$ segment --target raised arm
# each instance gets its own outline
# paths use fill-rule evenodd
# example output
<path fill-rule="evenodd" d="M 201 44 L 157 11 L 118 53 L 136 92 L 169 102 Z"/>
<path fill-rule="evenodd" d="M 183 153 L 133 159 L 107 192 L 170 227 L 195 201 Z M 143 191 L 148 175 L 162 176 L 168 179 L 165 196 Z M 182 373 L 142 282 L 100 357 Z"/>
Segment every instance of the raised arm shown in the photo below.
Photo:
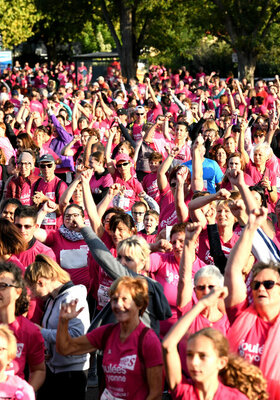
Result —
<path fill-rule="evenodd" d="M 170 150 L 170 152 L 158 169 L 157 174 L 157 181 L 159 190 L 162 191 L 166 188 L 168 184 L 168 180 L 167 179 L 166 174 L 171 165 L 173 160 L 179 152 L 180 151 L 179 147 L 175 146 Z"/>
<path fill-rule="evenodd" d="M 251 252 L 254 236 L 257 230 L 263 223 L 267 216 L 267 209 L 261 208 L 253 211 L 249 213 L 248 223 L 245 227 L 239 239 L 231 251 L 227 263 L 225 273 L 225 286 L 227 286 L 229 290 L 229 295 L 226 300 L 226 307 L 232 307 L 244 301 L 247 296 L 247 289 L 242 272 L 245 268 Z"/>
<path fill-rule="evenodd" d="M 76 174 L 76 176 L 75 178 L 65 191 L 63 193 L 60 198 L 59 203 L 59 208 L 61 213 L 63 213 L 65 209 L 70 203 L 72 196 L 77 186 L 81 181 L 80 176 L 80 174 Z"/>
<path fill-rule="evenodd" d="M 202 137 L 199 135 L 196 139 L 196 140 L 193 147 L 192 158 L 193 156 L 192 163 L 192 167 L 191 186 L 192 192 L 201 191 L 203 190 L 203 162 L 202 158 L 200 154 L 200 151 L 203 141 Z"/>
<path fill-rule="evenodd" d="M 242 120 L 240 127 L 240 131 L 238 143 L 238 149 L 242 156 L 245 161 L 246 164 L 248 164 L 250 160 L 249 156 L 245 149 L 245 132 L 247 128 L 247 123 L 244 121 L 246 120 Z"/>
<path fill-rule="evenodd" d="M 112 126 L 109 131 L 109 135 L 105 150 L 105 157 L 107 165 L 108 170 L 111 175 L 113 175 L 115 174 L 115 170 L 114 163 L 111 157 L 112 153 L 112 145 L 114 137 L 117 131 L 117 130 L 116 126 Z"/>
<path fill-rule="evenodd" d="M 155 93 L 151 85 L 150 80 L 149 78 L 146 78 L 146 80 L 149 92 L 155 105 L 156 106 L 160 105 L 159 104 L 157 97 L 156 98 Z"/>
<path fill-rule="evenodd" d="M 175 205 L 178 221 L 179 222 L 184 222 L 188 219 L 189 213 L 188 207 L 187 206 L 185 202 L 185 195 L 184 190 L 185 182 L 190 172 L 188 168 L 186 167 L 181 167 L 177 173 L 176 176 L 176 182 L 175 197 L 174 195 L 175 201 Z"/>
<path fill-rule="evenodd" d="M 177 306 L 183 307 L 191 301 L 192 297 L 193 290 L 192 277 L 192 266 L 196 256 L 195 251 L 197 246 L 197 242 L 200 232 L 201 234 L 202 227 L 200 223 L 195 222 L 187 224 L 185 232 L 185 239 L 183 252 L 180 263 L 179 276 L 178 288 L 177 295 Z"/>
<path fill-rule="evenodd" d="M 164 338 L 162 344 L 166 375 L 169 386 L 171 390 L 174 390 L 178 384 L 182 381 L 182 370 L 180 358 L 178 351 L 178 344 L 188 330 L 190 326 L 197 316 L 205 309 L 217 305 L 220 301 L 225 299 L 228 292 L 226 287 L 222 288 L 216 288 L 207 295 L 198 301 L 198 302 L 191 310 L 181 317 L 178 321 L 170 330 Z"/>
<path fill-rule="evenodd" d="M 80 135 L 74 135 L 73 139 L 67 145 L 62 148 L 61 153 L 64 156 L 73 156 L 75 154 L 72 148 L 76 142 L 78 142 L 80 139 Z"/>

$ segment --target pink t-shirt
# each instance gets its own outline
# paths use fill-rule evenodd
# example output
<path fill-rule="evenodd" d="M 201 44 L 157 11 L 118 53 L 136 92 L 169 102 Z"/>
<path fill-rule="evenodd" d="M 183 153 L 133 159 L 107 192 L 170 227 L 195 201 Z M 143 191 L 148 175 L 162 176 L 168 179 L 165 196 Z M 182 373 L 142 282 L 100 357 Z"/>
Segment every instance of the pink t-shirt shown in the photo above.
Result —
<path fill-rule="evenodd" d="M 87 287 L 88 292 L 91 287 L 91 281 L 89 272 L 88 259 L 88 254 L 89 250 L 87 245 L 84 240 L 72 241 L 65 239 L 59 231 L 52 230 L 48 232 L 46 241 L 46 245 L 50 246 L 53 250 L 55 254 L 57 263 L 70 274 L 71 279 L 75 285 L 81 284 Z"/>
<path fill-rule="evenodd" d="M 159 104 L 152 109 L 148 111 L 147 116 L 147 122 L 155 122 L 158 116 L 163 114 L 162 108 L 160 104 Z"/>
<path fill-rule="evenodd" d="M 137 201 L 139 200 L 138 194 L 143 191 L 143 189 L 142 185 L 136 178 L 132 177 L 127 181 L 124 181 L 121 177 L 118 172 L 116 172 L 113 178 L 115 183 L 119 183 L 126 188 L 124 191 L 123 199 L 122 203 L 122 207 L 126 212 L 131 210 L 132 205 Z M 115 204 L 116 198 L 114 198 L 113 204 Z"/>
<path fill-rule="evenodd" d="M 268 335 L 269 330 L 273 323 L 268 322 L 258 317 L 254 326 L 248 332 L 238 345 L 238 349 L 235 349 L 239 355 L 246 359 L 251 363 L 257 366 L 261 365 L 260 364 L 261 358 L 266 340 Z M 230 329 L 234 330 L 234 321 L 248 306 L 248 302 L 246 300 L 241 303 L 235 306 L 228 309 L 227 310 L 228 317 L 232 325 Z"/>
<path fill-rule="evenodd" d="M 14 372 L 14 374 L 24 378 L 24 371 L 26 362 L 30 367 L 43 363 L 45 359 L 44 350 L 44 340 L 38 327 L 26 318 L 22 316 L 18 316 L 14 322 L 8 325 L 13 332 L 16 338 L 17 344 L 17 351 L 16 358 L 10 363 L 9 370 Z"/>
<path fill-rule="evenodd" d="M 145 175 L 142 182 L 143 187 L 146 193 L 159 203 L 160 199 L 160 194 L 157 181 L 157 173 L 150 173 L 146 175 Z"/>
<path fill-rule="evenodd" d="M 183 381 L 179 384 L 176 387 L 172 392 L 172 398 L 179 400 L 200 400 L 199 394 L 194 384 L 191 380 L 187 380 L 184 376 Z M 218 388 L 214 396 L 213 400 L 248 400 L 248 397 L 242 393 L 237 389 L 226 386 L 221 383 L 220 382 Z"/>
<path fill-rule="evenodd" d="M 25 269 L 32 263 L 35 261 L 35 258 L 37 254 L 44 254 L 50 257 L 54 260 L 56 260 L 55 254 L 51 248 L 45 245 L 39 241 L 35 239 L 35 243 L 29 248 L 23 252 L 18 255 L 17 256 L 19 260 L 23 265 Z"/>
<path fill-rule="evenodd" d="M 7 379 L 5 382 L 1 382 L 0 385 L 0 398 L 3 399 L 12 399 L 31 400 L 35 400 L 35 395 L 33 387 L 29 384 L 23 379 L 22 380 L 19 376 L 7 375 Z"/>
<path fill-rule="evenodd" d="M 90 181 L 90 186 L 92 194 L 93 193 L 98 193 L 100 192 L 99 189 L 101 185 L 103 188 L 110 187 L 113 183 L 113 179 L 111 175 L 111 174 L 108 173 L 108 174 L 101 176 L 100 179 L 96 179 L 95 173 L 92 177 Z"/>
<path fill-rule="evenodd" d="M 12 255 L 9 259 L 5 260 L 8 262 L 12 262 L 13 263 L 22 270 L 23 276 L 25 272 L 25 268 L 18 258 L 14 255 Z"/>
<path fill-rule="evenodd" d="M 143 125 L 139 125 L 135 123 L 134 123 L 132 131 L 133 135 L 133 139 L 136 141 L 138 141 L 142 139 L 143 137 L 141 131 L 142 133 L 142 128 L 144 124 Z"/>
<path fill-rule="evenodd" d="M 123 343 L 120 339 L 120 324 L 116 325 L 107 340 L 103 352 L 103 369 L 105 374 L 106 384 L 106 389 L 115 397 L 124 399 L 142 400 L 148 398 L 149 388 L 147 378 L 147 368 L 151 368 L 157 366 L 162 365 L 162 355 L 160 342 L 154 331 L 150 329 L 143 338 L 142 354 L 144 362 L 143 366 L 138 354 L 138 343 L 140 335 L 145 326 L 141 321 L 137 327 Z M 107 327 L 106 325 L 92 331 L 86 335 L 88 340 L 94 348 L 101 349 L 103 333 Z"/>
<path fill-rule="evenodd" d="M 173 324 L 177 322 L 178 318 L 179 311 L 177 305 L 177 296 L 179 276 L 179 265 L 175 258 L 174 253 L 152 253 L 150 256 L 150 271 L 152 278 L 158 281 L 162 286 L 166 297 L 170 306 L 172 313 L 172 317 L 164 321 L 160 321 L 160 332 L 162 337 L 166 334 Z M 196 257 L 192 267 L 192 278 L 199 269 L 206 264 L 200 260 Z"/>
<path fill-rule="evenodd" d="M 204 229 L 201 233 L 199 237 L 199 246 L 197 250 L 198 257 L 202 260 L 207 264 L 211 264 L 214 265 L 214 261 L 212 256 L 210 254 L 210 246 L 208 236 L 207 229 Z M 234 232 L 230 240 L 226 243 L 225 244 L 220 236 L 220 239 L 223 253 L 224 253 L 227 258 L 231 250 L 239 238 L 239 235 Z"/>
<path fill-rule="evenodd" d="M 254 183 L 252 178 L 249 174 L 245 173 L 244 174 L 244 180 L 247 186 L 254 186 Z M 232 186 L 230 182 L 231 181 L 227 181 L 225 184 L 222 180 L 221 187 L 222 188 L 224 188 L 230 191 L 231 189 L 232 191 Z M 221 167 L 222 171 L 224 170 Z"/>

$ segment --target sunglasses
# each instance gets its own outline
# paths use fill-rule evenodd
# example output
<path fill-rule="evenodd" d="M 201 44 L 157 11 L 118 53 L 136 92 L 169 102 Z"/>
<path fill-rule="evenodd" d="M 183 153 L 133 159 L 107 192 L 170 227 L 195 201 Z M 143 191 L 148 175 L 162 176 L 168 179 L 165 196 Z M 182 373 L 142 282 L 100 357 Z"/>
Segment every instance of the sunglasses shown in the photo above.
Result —
<path fill-rule="evenodd" d="M 117 168 L 121 168 L 126 166 L 130 164 L 129 162 L 124 162 L 126 163 L 118 164 L 116 166 Z"/>
<path fill-rule="evenodd" d="M 137 116 L 143 116 L 145 114 L 143 113 L 136 113 Z"/>
<path fill-rule="evenodd" d="M 48 163 L 50 164 L 40 164 L 40 168 L 42 169 L 51 168 L 53 167 L 53 163 Z"/>
<path fill-rule="evenodd" d="M 199 285 L 195 287 L 197 289 L 195 290 L 202 291 L 204 291 L 207 287 L 210 291 L 211 290 L 215 288 L 215 285 Z"/>
<path fill-rule="evenodd" d="M 280 286 L 280 284 L 279 283 L 272 280 L 267 280 L 263 281 L 252 281 L 251 286 L 252 290 L 257 290 L 259 289 L 262 284 L 266 290 L 270 290 L 271 289 L 276 285 Z"/>
<path fill-rule="evenodd" d="M 30 225 L 25 224 L 27 225 L 23 224 L 25 225 L 23 225 L 18 223 L 14 225 L 16 225 L 19 229 L 25 228 L 23 229 L 28 230 L 32 228 L 34 226 Z"/>
<path fill-rule="evenodd" d="M 265 134 L 254 134 L 255 139 L 256 137 L 260 137 L 260 138 L 265 136 L 263 135 Z"/>
<path fill-rule="evenodd" d="M 176 186 L 176 182 L 172 182 L 171 184 L 170 182 L 170 187 L 173 188 L 177 187 Z"/>

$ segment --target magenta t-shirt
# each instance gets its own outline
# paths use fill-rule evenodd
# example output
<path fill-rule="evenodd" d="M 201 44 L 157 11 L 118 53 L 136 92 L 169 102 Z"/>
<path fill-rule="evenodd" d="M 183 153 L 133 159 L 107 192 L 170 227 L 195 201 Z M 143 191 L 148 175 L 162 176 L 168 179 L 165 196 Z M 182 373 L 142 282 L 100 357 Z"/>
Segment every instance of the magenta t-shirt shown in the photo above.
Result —
<path fill-rule="evenodd" d="M 107 173 L 109 174 L 104 175 L 97 180 L 95 175 L 93 175 L 90 181 L 90 186 L 92 194 L 93 193 L 99 193 L 99 187 L 102 186 L 103 188 L 110 187 L 113 183 L 113 179 L 111 175 L 111 174 Z"/>
<path fill-rule="evenodd" d="M 141 321 L 136 328 L 123 343 L 120 339 L 120 325 L 116 324 L 113 330 L 107 340 L 103 352 L 103 361 L 102 366 L 105 374 L 106 388 L 114 397 L 130 400 L 142 400 L 148 398 L 149 388 L 147 378 L 147 368 L 158 366 L 163 364 L 161 346 L 160 342 L 154 331 L 150 329 L 143 338 L 142 353 L 144 364 L 143 366 L 138 355 L 138 343 L 140 335 L 145 326 Z M 104 332 L 108 325 L 105 325 L 92 331 L 86 335 L 88 340 L 94 348 L 101 349 L 102 343 L 102 337 Z"/>
<path fill-rule="evenodd" d="M 143 137 L 141 131 L 142 133 L 142 129 L 143 125 L 139 125 L 135 123 L 134 123 L 132 131 L 133 135 L 133 139 L 136 141 L 138 141 L 142 139 Z"/>
<path fill-rule="evenodd" d="M 159 104 L 152 109 L 148 111 L 147 116 L 147 122 L 155 122 L 158 116 L 163 114 L 162 108 L 160 104 Z"/>
<path fill-rule="evenodd" d="M 33 246 L 18 255 L 17 256 L 19 260 L 23 265 L 26 269 L 29 265 L 35 261 L 35 258 L 37 254 L 44 254 L 50 257 L 54 260 L 56 260 L 55 254 L 54 254 L 53 250 L 49 247 L 40 242 L 40 241 L 36 240 Z"/>
<path fill-rule="evenodd" d="M 9 370 L 14 372 L 14 374 L 24 378 L 24 371 L 26 362 L 30 367 L 43 363 L 45 359 L 44 350 L 44 340 L 40 331 L 38 327 L 33 323 L 26 318 L 22 316 L 18 316 L 14 322 L 8 325 L 13 332 L 16 338 L 17 344 L 17 349 L 16 358 L 10 363 Z"/>
<path fill-rule="evenodd" d="M 89 272 L 88 261 L 88 247 L 84 240 L 72 241 L 68 240 L 61 235 L 59 231 L 52 230 L 48 232 L 47 238 L 45 243 L 52 248 L 55 254 L 57 263 L 65 270 L 70 274 L 71 279 L 75 285 L 81 284 L 87 287 L 88 291 L 91 286 L 91 281 Z"/>
<path fill-rule="evenodd" d="M 160 194 L 157 181 L 157 173 L 148 173 L 148 174 L 144 176 L 142 183 L 144 189 L 146 193 L 150 196 L 159 204 L 160 198 Z"/>

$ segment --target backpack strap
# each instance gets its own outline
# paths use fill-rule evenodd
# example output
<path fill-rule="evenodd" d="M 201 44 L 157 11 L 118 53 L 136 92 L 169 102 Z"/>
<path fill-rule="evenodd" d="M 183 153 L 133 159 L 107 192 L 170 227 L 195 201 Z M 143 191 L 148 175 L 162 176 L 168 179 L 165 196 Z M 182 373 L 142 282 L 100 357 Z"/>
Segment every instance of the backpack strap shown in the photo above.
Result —
<path fill-rule="evenodd" d="M 34 192 L 35 193 L 38 189 L 39 184 L 42 179 L 43 178 L 39 178 L 34 184 L 33 190 Z"/>
<path fill-rule="evenodd" d="M 55 200 L 56 204 L 59 204 L 59 192 L 62 182 L 62 180 L 59 180 L 58 184 L 56 185 L 55 194 Z"/>
<path fill-rule="evenodd" d="M 146 335 L 150 329 L 151 328 L 145 327 L 141 332 L 139 336 L 138 343 L 137 353 L 139 358 L 139 360 L 144 367 L 143 347 L 143 342 Z"/>

